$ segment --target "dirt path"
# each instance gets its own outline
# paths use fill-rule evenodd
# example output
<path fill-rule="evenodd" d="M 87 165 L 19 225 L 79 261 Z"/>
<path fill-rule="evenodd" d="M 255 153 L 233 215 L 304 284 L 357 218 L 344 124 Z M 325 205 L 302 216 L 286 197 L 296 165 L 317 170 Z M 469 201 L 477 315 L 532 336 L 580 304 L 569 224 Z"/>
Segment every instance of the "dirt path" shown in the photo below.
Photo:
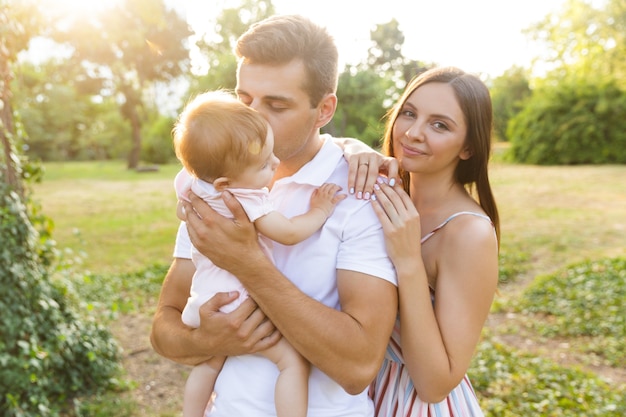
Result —
<path fill-rule="evenodd" d="M 111 327 L 114 335 L 123 348 L 123 363 L 129 378 L 138 385 L 128 394 L 138 405 L 139 415 L 160 416 L 179 416 L 182 409 L 182 399 L 184 384 L 189 367 L 179 365 L 160 356 L 153 351 L 149 339 L 149 335 L 152 317 L 145 314 L 122 315 Z M 619 369 L 605 366 L 591 358 L 575 354 L 567 341 L 554 339 L 542 338 L 527 332 L 512 333 L 502 330 L 506 323 L 516 318 L 505 315 L 491 313 L 486 326 L 491 329 L 491 333 L 496 340 L 517 349 L 550 359 L 563 366 L 575 366 L 592 372 L 607 381 L 617 386 L 626 386 L 626 369 Z"/>
<path fill-rule="evenodd" d="M 154 352 L 150 343 L 149 336 L 152 317 L 146 315 L 134 314 L 121 316 L 111 327 L 111 331 L 123 349 L 123 364 L 130 380 L 134 381 L 137 385 L 128 395 L 138 403 L 139 416 L 179 416 L 182 409 L 182 400 L 184 385 L 189 367 L 179 365 L 162 357 Z"/>

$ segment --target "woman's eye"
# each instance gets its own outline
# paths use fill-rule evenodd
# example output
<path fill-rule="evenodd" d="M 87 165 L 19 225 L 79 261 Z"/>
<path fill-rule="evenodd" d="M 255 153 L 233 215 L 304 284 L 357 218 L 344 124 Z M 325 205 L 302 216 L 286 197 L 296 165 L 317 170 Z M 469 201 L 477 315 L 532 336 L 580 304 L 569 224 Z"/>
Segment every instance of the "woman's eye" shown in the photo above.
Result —
<path fill-rule="evenodd" d="M 447 125 L 441 122 L 434 122 L 433 125 L 436 129 L 443 130 L 448 130 Z"/>

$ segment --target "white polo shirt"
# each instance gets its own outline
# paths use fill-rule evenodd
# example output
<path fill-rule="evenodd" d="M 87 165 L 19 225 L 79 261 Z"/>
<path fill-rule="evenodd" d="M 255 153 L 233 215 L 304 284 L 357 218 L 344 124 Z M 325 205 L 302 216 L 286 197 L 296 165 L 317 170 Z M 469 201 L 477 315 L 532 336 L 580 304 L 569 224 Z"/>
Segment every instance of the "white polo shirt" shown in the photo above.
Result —
<path fill-rule="evenodd" d="M 321 230 L 306 240 L 296 245 L 286 246 L 274 243 L 273 252 L 277 268 L 306 294 L 328 306 L 339 310 L 340 306 L 336 283 L 336 269 L 342 269 L 356 271 L 381 278 L 397 285 L 395 270 L 386 252 L 382 228 L 369 202 L 356 199 L 352 194 L 340 202 Z M 212 417 L 275 417 L 274 387 L 278 373 L 276 365 L 260 355 L 243 355 L 228 358 L 217 380 L 215 388 L 217 395 L 213 409 L 206 415 Z M 273 185 L 270 195 L 277 209 L 288 218 L 308 211 L 311 193 L 325 182 L 338 184 L 343 188 L 342 192 L 347 193 L 348 164 L 343 157 L 343 152 L 328 136 L 324 135 L 325 143 L 314 159 L 304 166 L 293 176 L 281 179 Z M 374 415 L 373 405 L 367 394 L 367 390 L 358 395 L 349 395 L 336 383 L 316 368 L 312 367 L 309 382 L 309 402 L 308 417 L 370 417 Z M 191 243 L 183 223 L 179 229 L 174 257 L 191 258 Z"/>

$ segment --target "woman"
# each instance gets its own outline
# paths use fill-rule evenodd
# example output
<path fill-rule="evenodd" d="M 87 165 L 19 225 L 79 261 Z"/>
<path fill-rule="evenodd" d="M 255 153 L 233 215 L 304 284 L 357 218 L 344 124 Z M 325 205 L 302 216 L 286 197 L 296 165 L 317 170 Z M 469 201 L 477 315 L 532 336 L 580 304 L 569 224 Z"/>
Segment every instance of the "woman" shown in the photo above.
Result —
<path fill-rule="evenodd" d="M 395 184 L 379 179 L 373 186 L 372 204 L 384 228 L 387 251 L 398 273 L 399 309 L 398 317 L 383 365 L 372 387 L 377 416 L 483 416 L 466 374 L 497 288 L 498 272 L 499 216 L 489 182 L 487 165 L 491 146 L 492 107 L 488 89 L 478 78 L 455 68 L 436 68 L 421 74 L 410 82 L 399 102 L 389 111 L 383 147 L 384 153 L 398 160 L 401 180 Z M 389 172 L 398 170 L 391 159 L 369 153 L 357 153 L 350 156 L 352 172 L 373 173 L 380 167 Z"/>

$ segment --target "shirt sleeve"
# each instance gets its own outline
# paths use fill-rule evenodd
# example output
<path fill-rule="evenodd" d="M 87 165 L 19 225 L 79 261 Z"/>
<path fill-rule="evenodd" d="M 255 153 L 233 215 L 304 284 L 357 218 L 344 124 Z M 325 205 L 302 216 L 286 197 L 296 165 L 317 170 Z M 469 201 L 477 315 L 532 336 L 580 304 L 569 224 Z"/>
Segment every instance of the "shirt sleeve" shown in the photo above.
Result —
<path fill-rule="evenodd" d="M 173 254 L 174 258 L 178 258 L 191 259 L 192 248 L 192 244 L 189 236 L 185 222 L 181 222 L 178 229 L 175 246 Z"/>
<path fill-rule="evenodd" d="M 337 268 L 359 272 L 381 278 L 397 286 L 397 278 L 395 269 L 387 253 L 382 227 L 370 204 L 366 203 L 357 210 L 352 212 L 343 231 L 343 238 L 337 256 Z"/>

